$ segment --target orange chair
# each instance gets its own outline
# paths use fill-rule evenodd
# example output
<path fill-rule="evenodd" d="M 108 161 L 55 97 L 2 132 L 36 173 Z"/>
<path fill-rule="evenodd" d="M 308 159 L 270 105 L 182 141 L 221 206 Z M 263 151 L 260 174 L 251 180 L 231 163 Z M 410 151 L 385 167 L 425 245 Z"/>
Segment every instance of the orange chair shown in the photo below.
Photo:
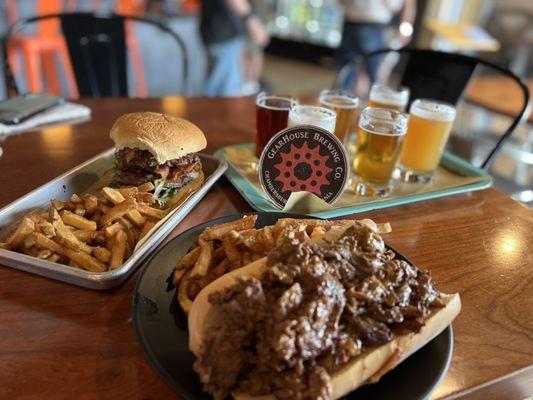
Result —
<path fill-rule="evenodd" d="M 56 94 L 60 92 L 58 76 L 55 59 L 57 57 L 65 72 L 65 78 L 69 88 L 68 93 L 69 97 L 78 98 L 78 92 L 66 44 L 62 35 L 59 31 L 59 22 L 55 20 L 46 20 L 37 25 L 36 34 L 31 36 L 16 35 L 9 40 L 8 53 L 9 60 L 16 70 L 18 65 L 17 60 L 20 54 L 24 62 L 26 81 L 26 89 L 30 92 L 44 92 L 43 82 L 41 78 L 44 74 L 47 85 L 46 91 Z M 55 14 L 61 11 L 62 0 L 39 0 L 37 4 L 37 15 Z M 16 0 L 7 0 L 8 16 L 11 25 L 17 21 Z"/>
<path fill-rule="evenodd" d="M 126 21 L 125 28 L 126 40 L 135 76 L 135 88 L 137 97 L 146 97 L 148 93 L 147 83 L 145 76 L 142 55 L 140 46 L 135 34 L 134 26 L 131 21 Z M 117 14 L 129 16 L 141 16 L 146 8 L 146 0 L 116 0 L 116 5 L 115 9 Z"/>

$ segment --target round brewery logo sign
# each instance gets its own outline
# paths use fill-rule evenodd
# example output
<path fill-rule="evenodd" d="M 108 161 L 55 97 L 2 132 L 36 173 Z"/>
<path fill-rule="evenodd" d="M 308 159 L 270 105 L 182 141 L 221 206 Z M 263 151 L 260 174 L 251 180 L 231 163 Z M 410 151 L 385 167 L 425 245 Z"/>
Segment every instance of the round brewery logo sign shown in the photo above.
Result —
<path fill-rule="evenodd" d="M 349 174 L 347 158 L 341 142 L 332 134 L 321 128 L 309 125 L 300 125 L 282 130 L 271 139 L 266 146 L 261 156 L 259 166 L 260 181 L 265 192 L 273 203 L 279 208 L 283 208 L 292 192 L 306 191 L 314 194 L 328 203 L 334 203 L 343 191 Z"/>

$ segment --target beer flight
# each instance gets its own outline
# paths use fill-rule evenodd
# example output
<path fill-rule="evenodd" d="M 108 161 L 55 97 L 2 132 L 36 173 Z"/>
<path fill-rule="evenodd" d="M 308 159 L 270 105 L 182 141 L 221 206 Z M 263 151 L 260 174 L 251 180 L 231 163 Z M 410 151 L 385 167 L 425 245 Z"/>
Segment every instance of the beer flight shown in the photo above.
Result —
<path fill-rule="evenodd" d="M 405 88 L 393 89 L 387 86 L 374 84 L 370 89 L 368 104 L 359 114 L 359 99 L 344 90 L 323 90 L 318 99 L 320 105 L 301 104 L 294 97 L 263 93 L 258 95 L 256 103 L 257 118 L 256 155 L 259 159 L 265 146 L 274 135 L 285 128 L 301 125 L 313 125 L 324 129 L 335 135 L 343 144 L 350 161 L 352 176 L 348 184 L 350 189 L 357 195 L 362 196 L 383 197 L 388 195 L 398 181 L 417 183 L 425 183 L 430 182 L 438 166 L 451 130 L 456 111 L 453 105 L 430 99 L 415 99 L 411 104 L 408 115 L 405 111 L 409 100 L 409 89 Z"/>

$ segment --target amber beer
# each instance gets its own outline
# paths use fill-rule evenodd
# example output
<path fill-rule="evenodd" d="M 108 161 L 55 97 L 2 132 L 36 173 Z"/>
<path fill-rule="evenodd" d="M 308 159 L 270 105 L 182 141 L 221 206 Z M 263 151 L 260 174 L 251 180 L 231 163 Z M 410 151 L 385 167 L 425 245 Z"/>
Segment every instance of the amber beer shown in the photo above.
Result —
<path fill-rule="evenodd" d="M 361 113 L 358 130 L 359 140 L 359 146 L 352 163 L 353 171 L 356 176 L 355 192 L 361 195 L 384 196 L 391 190 L 392 175 L 397 165 L 401 152 L 401 146 L 407 130 L 407 115 L 398 111 L 367 107 Z"/>
<path fill-rule="evenodd" d="M 257 96 L 256 103 L 256 156 L 259 158 L 265 146 L 274 135 L 287 127 L 289 112 L 291 106 L 297 102 L 293 99 L 285 96 L 270 95 L 262 93 Z"/>
<path fill-rule="evenodd" d="M 368 106 L 374 107 L 391 109 L 404 112 L 409 99 L 409 88 L 402 88 L 395 90 L 387 86 L 374 84 L 371 88 L 369 96 Z"/>
<path fill-rule="evenodd" d="M 357 122 L 358 106 L 359 102 L 358 98 L 342 90 L 324 90 L 320 95 L 319 100 L 322 106 L 329 108 L 336 112 L 337 115 L 335 125 L 334 134 L 345 146 L 350 134 L 356 130 Z"/>
<path fill-rule="evenodd" d="M 452 105 L 432 100 L 424 99 L 418 99 L 413 102 L 410 109 L 410 119 L 401 159 L 402 178 L 407 181 L 420 182 L 426 182 L 430 180 L 439 163 L 451 130 L 452 125 L 455 118 L 456 110 Z"/>

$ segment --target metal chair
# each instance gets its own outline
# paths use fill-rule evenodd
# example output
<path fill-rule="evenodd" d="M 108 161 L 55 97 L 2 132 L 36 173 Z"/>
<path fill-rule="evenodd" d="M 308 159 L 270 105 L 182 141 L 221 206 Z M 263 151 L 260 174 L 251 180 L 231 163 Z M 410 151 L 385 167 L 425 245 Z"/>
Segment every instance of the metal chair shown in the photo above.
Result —
<path fill-rule="evenodd" d="M 131 15 L 80 13 L 67 13 L 37 16 L 21 20 L 9 28 L 7 32 L 2 39 L 2 46 L 4 62 L 4 76 L 7 88 L 15 94 L 20 93 L 7 56 L 7 48 L 10 39 L 14 33 L 18 32 L 30 24 L 44 20 L 56 18 L 60 21 L 62 32 L 66 40 L 73 69 L 80 96 L 85 97 L 123 97 L 128 95 L 127 50 L 125 34 L 125 25 L 130 21 L 138 22 L 151 25 L 173 38 L 182 55 L 181 59 L 182 63 L 181 90 L 185 93 L 188 79 L 188 58 L 186 48 L 183 41 L 176 33 L 166 26 L 156 21 Z"/>
<path fill-rule="evenodd" d="M 403 48 L 401 49 L 384 49 L 369 53 L 363 57 L 362 62 L 366 62 L 370 57 L 381 56 L 391 53 L 398 53 L 401 59 L 399 64 L 399 85 L 410 88 L 410 103 L 417 98 L 428 98 L 447 102 L 456 105 L 476 68 L 482 65 L 510 78 L 520 87 L 523 94 L 523 105 L 520 112 L 513 120 L 510 126 L 498 140 L 495 145 L 481 165 L 482 168 L 488 170 L 491 166 L 497 154 L 503 145 L 510 137 L 517 126 L 528 118 L 531 107 L 529 90 L 525 83 L 517 76 L 508 69 L 478 58 L 459 54 L 422 49 Z M 335 86 L 339 86 L 339 82 L 345 74 L 349 65 L 342 68 L 337 77 Z"/>

